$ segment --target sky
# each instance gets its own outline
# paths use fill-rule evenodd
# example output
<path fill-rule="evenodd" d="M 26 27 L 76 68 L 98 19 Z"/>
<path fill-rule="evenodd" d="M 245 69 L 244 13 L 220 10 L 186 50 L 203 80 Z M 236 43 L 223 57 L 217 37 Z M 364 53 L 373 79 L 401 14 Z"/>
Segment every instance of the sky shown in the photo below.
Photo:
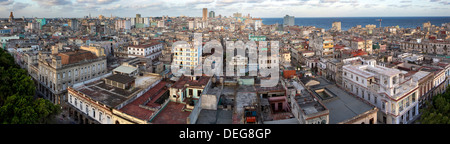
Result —
<path fill-rule="evenodd" d="M 215 11 L 216 15 L 229 16 L 236 12 L 242 13 L 244 15 L 250 14 L 253 17 L 268 18 L 281 17 L 288 15 L 299 17 L 376 17 L 385 16 L 383 17 L 405 16 L 450 16 L 450 0 L 0 0 L 0 18 L 8 18 L 12 10 L 16 18 L 25 17 L 53 18 L 57 17 L 80 18 L 86 16 L 98 17 L 100 15 L 107 17 L 113 16 L 124 17 L 135 17 L 136 14 L 140 14 L 144 17 L 159 17 L 164 15 L 173 16 L 181 16 L 202 17 L 202 8 L 208 8 L 208 11 Z"/>

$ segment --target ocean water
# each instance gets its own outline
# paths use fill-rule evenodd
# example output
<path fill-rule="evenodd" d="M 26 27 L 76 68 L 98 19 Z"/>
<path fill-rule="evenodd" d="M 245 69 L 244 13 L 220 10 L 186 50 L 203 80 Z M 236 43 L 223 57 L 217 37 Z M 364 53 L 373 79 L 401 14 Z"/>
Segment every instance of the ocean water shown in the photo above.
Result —
<path fill-rule="evenodd" d="M 376 19 L 382 19 L 382 27 L 393 26 L 398 26 L 401 28 L 411 28 L 422 27 L 423 23 L 430 21 L 432 25 L 440 26 L 445 23 L 450 23 L 450 17 L 323 17 L 319 18 L 295 18 L 295 25 L 304 26 L 314 26 L 317 28 L 323 28 L 327 30 L 331 28 L 333 22 L 340 21 L 342 30 L 347 30 L 358 25 L 364 26 L 370 24 L 375 24 L 379 28 L 379 21 Z M 283 24 L 283 18 L 262 18 L 262 22 L 266 25 L 270 25 L 278 23 L 279 24 Z"/>

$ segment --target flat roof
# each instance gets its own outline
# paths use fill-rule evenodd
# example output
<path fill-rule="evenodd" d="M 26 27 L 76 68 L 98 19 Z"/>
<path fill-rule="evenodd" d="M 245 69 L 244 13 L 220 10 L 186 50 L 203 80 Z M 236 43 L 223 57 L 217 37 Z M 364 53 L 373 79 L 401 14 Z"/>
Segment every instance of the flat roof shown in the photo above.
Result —
<path fill-rule="evenodd" d="M 339 88 L 335 85 L 330 85 L 326 87 L 329 91 L 333 92 L 336 96 L 335 98 L 325 101 L 322 103 L 328 108 L 329 112 L 329 123 L 332 124 L 336 124 L 353 118 L 357 116 L 373 109 L 374 107 L 370 106 L 370 105 L 365 103 L 350 95 L 350 94 Z"/>
<path fill-rule="evenodd" d="M 99 80 L 84 84 L 74 88 L 76 90 L 86 95 L 92 99 L 101 103 L 104 104 L 109 107 L 114 108 L 128 99 L 137 94 L 137 92 L 141 91 L 143 89 L 137 88 L 132 88 L 128 90 L 126 90 L 118 88 L 108 85 L 102 80 Z"/>
<path fill-rule="evenodd" d="M 117 71 L 117 72 L 129 74 L 137 70 L 137 68 L 135 67 L 133 67 L 122 65 L 118 67 L 113 70 L 113 71 Z"/>
<path fill-rule="evenodd" d="M 182 111 L 183 107 L 184 109 L 185 104 L 173 102 L 169 102 L 165 108 L 159 112 L 159 114 L 155 117 L 151 123 L 156 124 L 187 124 L 187 117 L 192 113 L 188 111 Z"/>
<path fill-rule="evenodd" d="M 232 115 L 233 111 L 229 110 L 221 110 L 223 109 L 212 110 L 202 109 L 199 114 L 198 117 L 196 124 L 232 124 Z"/>
<path fill-rule="evenodd" d="M 131 82 L 135 80 L 136 78 L 125 75 L 119 74 L 116 74 L 109 76 L 104 79 L 106 79 L 110 80 L 124 84 L 130 83 Z"/>

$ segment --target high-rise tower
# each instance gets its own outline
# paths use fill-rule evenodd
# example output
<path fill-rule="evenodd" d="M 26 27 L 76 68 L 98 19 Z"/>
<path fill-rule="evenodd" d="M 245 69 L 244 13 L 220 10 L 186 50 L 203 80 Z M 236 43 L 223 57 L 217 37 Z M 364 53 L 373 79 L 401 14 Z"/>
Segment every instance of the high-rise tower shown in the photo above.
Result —
<path fill-rule="evenodd" d="M 207 21 L 207 16 L 208 12 L 207 8 L 203 8 L 203 21 Z"/>

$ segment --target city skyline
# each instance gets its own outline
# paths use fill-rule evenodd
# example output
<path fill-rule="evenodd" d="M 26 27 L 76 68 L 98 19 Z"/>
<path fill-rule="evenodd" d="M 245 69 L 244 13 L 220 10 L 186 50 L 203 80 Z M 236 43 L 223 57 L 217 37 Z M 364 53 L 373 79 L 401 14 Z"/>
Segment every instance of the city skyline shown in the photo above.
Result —
<path fill-rule="evenodd" d="M 123 0 L 51 0 L 47 1 L 41 0 L 0 0 L 0 17 L 5 18 L 9 17 L 9 12 L 13 11 L 16 17 L 46 17 L 50 18 L 57 17 L 70 17 L 79 18 L 90 15 L 96 17 L 103 15 L 108 17 L 111 15 L 121 17 L 133 17 L 136 13 L 140 13 L 144 17 L 156 17 L 165 15 L 172 16 L 178 16 L 201 17 L 203 8 L 208 8 L 208 11 L 215 11 L 216 15 L 229 16 L 236 12 L 242 13 L 244 15 L 250 14 L 253 17 L 269 18 L 278 17 L 282 17 L 287 14 L 297 17 L 390 17 L 435 16 L 450 16 L 449 0 L 428 0 L 424 1 L 416 0 L 400 0 L 396 1 L 376 0 L 371 1 L 367 0 L 192 0 L 180 2 L 181 1 L 167 1 L 157 0 L 153 1 L 137 0 L 131 2 Z"/>

